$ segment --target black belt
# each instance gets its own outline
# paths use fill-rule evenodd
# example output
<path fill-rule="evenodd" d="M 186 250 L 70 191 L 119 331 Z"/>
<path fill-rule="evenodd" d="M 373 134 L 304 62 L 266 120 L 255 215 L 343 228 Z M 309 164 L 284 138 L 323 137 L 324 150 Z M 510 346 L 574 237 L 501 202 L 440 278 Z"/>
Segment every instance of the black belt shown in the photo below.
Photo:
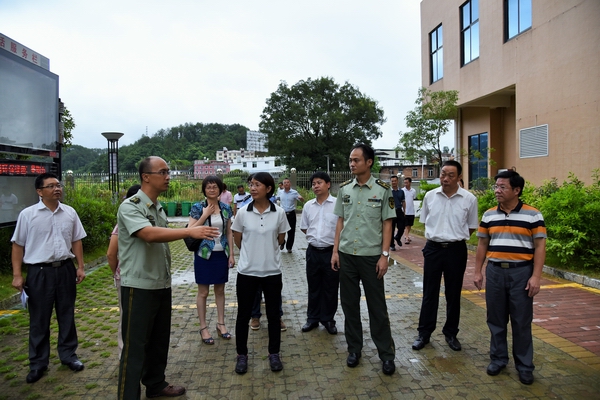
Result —
<path fill-rule="evenodd" d="M 66 259 L 64 260 L 47 263 L 44 263 L 30 264 L 30 266 L 37 267 L 60 267 L 72 261 L 71 259 Z"/>
<path fill-rule="evenodd" d="M 500 262 L 490 261 L 488 262 L 494 266 L 506 269 L 511 268 L 515 268 L 529 266 L 533 264 L 532 261 L 512 262 Z"/>
<path fill-rule="evenodd" d="M 455 246 L 460 245 L 464 245 L 465 241 L 463 240 L 451 242 L 438 242 L 430 240 L 427 240 L 427 244 L 428 244 L 435 247 L 446 248 Z"/>
<path fill-rule="evenodd" d="M 294 211 L 285 211 L 286 214 L 295 213 L 295 209 Z"/>
<path fill-rule="evenodd" d="M 316 247 L 309 244 L 309 248 L 314 251 L 321 252 L 328 252 L 332 251 L 334 246 L 320 247 Z"/>

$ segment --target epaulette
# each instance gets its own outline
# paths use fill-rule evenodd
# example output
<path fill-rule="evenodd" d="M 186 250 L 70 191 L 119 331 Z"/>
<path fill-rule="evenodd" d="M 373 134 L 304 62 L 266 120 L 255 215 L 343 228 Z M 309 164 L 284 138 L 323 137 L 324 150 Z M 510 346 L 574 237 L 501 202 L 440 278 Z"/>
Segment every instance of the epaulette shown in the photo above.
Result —
<path fill-rule="evenodd" d="M 141 199 L 140 198 L 136 196 L 132 196 L 129 200 L 133 203 L 136 204 L 140 203 Z"/>
<path fill-rule="evenodd" d="M 376 179 L 376 183 L 386 189 L 390 189 L 391 186 L 387 183 L 383 181 L 380 179 Z"/>
<path fill-rule="evenodd" d="M 340 184 L 340 187 L 342 187 L 351 183 L 354 180 L 350 179 L 352 180 L 348 180 Z"/>

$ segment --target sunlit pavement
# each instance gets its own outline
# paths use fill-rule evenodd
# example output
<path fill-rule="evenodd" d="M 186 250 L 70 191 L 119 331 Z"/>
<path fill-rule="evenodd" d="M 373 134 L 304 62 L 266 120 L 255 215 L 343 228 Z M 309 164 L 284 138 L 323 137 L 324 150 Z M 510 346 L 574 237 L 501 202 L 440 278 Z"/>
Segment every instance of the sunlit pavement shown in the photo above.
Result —
<path fill-rule="evenodd" d="M 489 361 L 489 332 L 486 324 L 484 292 L 477 291 L 472 283 L 474 255 L 470 256 L 463 292 L 460 339 L 463 350 L 457 353 L 448 347 L 441 332 L 445 317 L 445 303 L 442 290 L 437 330 L 433 333 L 430 344 L 420 351 L 412 350 L 411 345 L 415 337 L 422 294 L 422 238 L 414 236 L 411 244 L 400 247 L 393 253 L 389 271 L 385 278 L 391 327 L 396 347 L 396 373 L 389 377 L 381 372 L 381 363 L 369 333 L 369 322 L 364 299 L 361 303 L 365 344 L 358 368 L 348 368 L 345 363 L 347 354 L 344 333 L 344 319 L 340 306 L 336 318 L 339 335 L 330 335 L 322 326 L 304 334 L 299 330 L 306 321 L 307 288 L 305 273 L 305 238 L 298 228 L 293 253 L 283 253 L 283 319 L 288 328 L 282 335 L 281 355 L 285 370 L 277 373 L 270 372 L 268 363 L 266 317 L 262 321 L 262 328 L 249 334 L 249 366 L 247 375 L 237 375 L 234 371 L 236 354 L 235 339 L 223 340 L 216 335 L 216 310 L 211 292 L 207 317 L 215 342 L 212 347 L 201 342 L 195 303 L 196 289 L 193 272 L 193 258 L 181 241 L 173 244 L 173 314 L 170 358 L 166 373 L 168 382 L 188 388 L 184 399 L 339 399 L 391 398 L 442 399 L 460 398 L 477 399 L 536 398 L 572 399 L 597 398 L 600 386 L 600 291 L 545 276 L 541 293 L 535 299 L 534 347 L 535 381 L 531 386 L 521 385 L 512 361 L 497 377 L 488 376 L 485 371 Z M 31 387 L 42 398 L 59 398 L 54 389 L 60 385 L 68 385 L 72 398 L 97 399 L 116 399 L 118 360 L 116 347 L 104 349 L 110 352 L 98 365 L 75 374 L 51 364 L 49 373 Z M 235 286 L 236 272 L 232 269 L 226 289 L 226 323 L 230 332 L 234 332 L 236 309 Z M 21 392 L 27 371 L 24 367 L 17 377 L 23 384 L 13 388 L 5 381 L 0 383 L 0 398 L 20 399 L 28 397 Z M 99 351 L 80 348 L 78 354 L 88 366 L 102 357 Z M 93 270 L 86 279 L 95 279 Z M 93 295 L 79 292 L 78 296 Z"/>

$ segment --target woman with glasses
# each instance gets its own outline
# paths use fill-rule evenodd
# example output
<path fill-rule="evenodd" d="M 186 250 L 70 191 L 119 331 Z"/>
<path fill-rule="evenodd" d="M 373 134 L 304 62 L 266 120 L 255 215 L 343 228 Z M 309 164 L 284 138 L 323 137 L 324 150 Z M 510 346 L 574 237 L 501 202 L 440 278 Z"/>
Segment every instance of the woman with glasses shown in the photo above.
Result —
<path fill-rule="evenodd" d="M 231 335 L 226 328 L 224 306 L 225 308 L 225 284 L 228 280 L 229 268 L 233 268 L 235 261 L 232 248 L 233 240 L 231 225 L 232 210 L 230 206 L 218 200 L 224 188 L 223 182 L 216 176 L 207 176 L 202 183 L 202 191 L 207 200 L 196 203 L 192 206 L 189 216 L 188 227 L 206 225 L 219 228 L 221 234 L 214 240 L 204 239 L 201 243 L 199 249 L 195 252 L 194 259 L 195 280 L 198 285 L 197 304 L 198 315 L 200 324 L 200 333 L 204 344 L 213 345 L 214 341 L 210 333 L 206 320 L 207 299 L 210 285 L 213 285 L 217 310 L 217 320 L 216 329 L 218 336 L 224 339 L 231 339 Z"/>
<path fill-rule="evenodd" d="M 279 356 L 281 336 L 280 310 L 282 286 L 281 253 L 279 246 L 283 244 L 286 232 L 290 229 L 284 210 L 269 201 L 275 190 L 275 183 L 273 177 L 264 171 L 253 175 L 249 185 L 252 202 L 238 210 L 232 227 L 235 244 L 240 250 L 236 288 L 238 304 L 238 311 L 235 328 L 237 357 L 235 372 L 239 374 L 247 373 L 248 357 L 248 333 L 253 304 L 258 288 L 262 287 L 265 300 L 265 306 L 268 322 L 268 355 L 271 371 L 280 371 L 284 369 Z"/>

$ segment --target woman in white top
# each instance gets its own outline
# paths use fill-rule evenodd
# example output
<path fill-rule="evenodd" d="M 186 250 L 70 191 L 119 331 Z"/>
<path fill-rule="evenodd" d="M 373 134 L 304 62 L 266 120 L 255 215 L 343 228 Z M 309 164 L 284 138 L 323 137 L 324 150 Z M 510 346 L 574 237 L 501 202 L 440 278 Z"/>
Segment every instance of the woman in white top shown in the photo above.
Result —
<path fill-rule="evenodd" d="M 273 177 L 264 171 L 253 175 L 250 185 L 250 191 L 253 201 L 238 210 L 232 227 L 235 244 L 240 250 L 236 288 L 238 304 L 238 311 L 236 323 L 236 339 L 237 359 L 235 372 L 239 374 L 247 373 L 248 355 L 248 324 L 251 317 L 253 302 L 258 288 L 262 287 L 265 299 L 265 306 L 268 322 L 268 331 L 269 341 L 268 346 L 270 367 L 272 371 L 281 371 L 283 367 L 279 356 L 281 336 L 280 319 L 280 310 L 282 286 L 281 257 L 280 245 L 284 243 L 285 234 L 290 228 L 283 209 L 269 201 L 274 192 L 275 184 Z"/>

